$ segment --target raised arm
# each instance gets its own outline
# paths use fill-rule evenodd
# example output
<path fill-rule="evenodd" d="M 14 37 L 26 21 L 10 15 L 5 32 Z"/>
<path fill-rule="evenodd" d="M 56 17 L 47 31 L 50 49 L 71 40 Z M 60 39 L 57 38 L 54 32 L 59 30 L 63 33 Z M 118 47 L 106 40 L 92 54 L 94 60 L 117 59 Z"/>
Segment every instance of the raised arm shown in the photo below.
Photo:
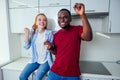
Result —
<path fill-rule="evenodd" d="M 76 3 L 74 6 L 74 9 L 75 11 L 81 18 L 83 26 L 83 34 L 82 32 L 81 37 L 83 40 L 90 41 L 92 40 L 92 30 L 87 18 L 85 12 L 85 8 L 84 4 L 80 3 Z"/>
<path fill-rule="evenodd" d="M 25 49 L 29 49 L 31 45 L 31 42 L 29 37 L 30 35 L 30 30 L 28 28 L 24 28 L 24 33 L 25 31 L 24 36 L 24 43 L 25 41 L 24 47 Z"/>
<path fill-rule="evenodd" d="M 24 36 L 24 42 L 28 42 L 29 38 L 29 32 L 30 32 L 28 28 L 24 28 L 24 33 L 25 31 Z"/>

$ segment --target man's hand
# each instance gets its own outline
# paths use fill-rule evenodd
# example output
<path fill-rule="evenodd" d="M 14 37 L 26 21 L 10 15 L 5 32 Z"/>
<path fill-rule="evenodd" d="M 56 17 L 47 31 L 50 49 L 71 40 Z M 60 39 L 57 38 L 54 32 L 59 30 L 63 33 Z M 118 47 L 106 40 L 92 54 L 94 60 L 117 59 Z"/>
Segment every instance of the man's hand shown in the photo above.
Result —
<path fill-rule="evenodd" d="M 85 14 L 85 8 L 84 4 L 80 3 L 76 3 L 73 8 L 74 8 L 75 12 L 81 16 Z"/>
<path fill-rule="evenodd" d="M 48 48 L 48 50 L 52 48 L 52 45 L 47 39 L 44 43 L 44 44 L 46 48 L 47 50 Z"/>

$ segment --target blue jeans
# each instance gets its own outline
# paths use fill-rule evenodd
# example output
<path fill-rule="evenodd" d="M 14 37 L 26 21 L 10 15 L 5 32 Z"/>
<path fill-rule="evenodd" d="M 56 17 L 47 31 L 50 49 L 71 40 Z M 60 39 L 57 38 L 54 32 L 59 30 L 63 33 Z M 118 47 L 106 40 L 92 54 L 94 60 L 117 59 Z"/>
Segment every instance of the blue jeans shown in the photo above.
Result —
<path fill-rule="evenodd" d="M 28 63 L 22 72 L 19 77 L 19 80 L 28 80 L 28 78 L 31 74 L 32 73 L 36 70 L 37 70 L 37 71 L 33 77 L 33 80 L 42 80 L 42 79 L 46 73 L 47 73 L 50 68 L 48 62 L 42 63 L 44 64 L 40 64 L 36 62 L 34 63 Z"/>
<path fill-rule="evenodd" d="M 79 76 L 73 77 L 71 77 L 61 76 L 51 71 L 50 71 L 48 75 L 47 80 L 80 80 L 80 77 Z"/>

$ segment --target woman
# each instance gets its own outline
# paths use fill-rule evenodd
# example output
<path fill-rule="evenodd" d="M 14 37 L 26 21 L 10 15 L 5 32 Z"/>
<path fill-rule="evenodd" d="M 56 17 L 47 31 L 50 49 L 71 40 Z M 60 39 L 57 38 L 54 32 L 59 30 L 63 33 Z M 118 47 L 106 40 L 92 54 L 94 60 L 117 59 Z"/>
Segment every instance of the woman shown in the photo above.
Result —
<path fill-rule="evenodd" d="M 24 38 L 25 45 L 24 47 L 25 49 L 29 49 L 32 45 L 32 59 L 31 63 L 28 63 L 20 75 L 19 79 L 22 80 L 28 80 L 28 77 L 32 74 L 30 73 L 34 72 L 36 69 L 37 71 L 33 77 L 34 80 L 42 80 L 42 79 L 46 73 L 47 73 L 50 68 L 52 64 L 52 56 L 50 52 L 47 48 L 49 48 L 45 43 L 48 41 L 52 43 L 53 39 L 53 36 L 52 31 L 47 29 L 47 23 L 48 25 L 47 17 L 42 13 L 41 13 L 37 15 L 35 19 L 35 21 L 33 25 L 31 30 L 30 30 L 27 28 L 24 29 L 25 33 Z"/>

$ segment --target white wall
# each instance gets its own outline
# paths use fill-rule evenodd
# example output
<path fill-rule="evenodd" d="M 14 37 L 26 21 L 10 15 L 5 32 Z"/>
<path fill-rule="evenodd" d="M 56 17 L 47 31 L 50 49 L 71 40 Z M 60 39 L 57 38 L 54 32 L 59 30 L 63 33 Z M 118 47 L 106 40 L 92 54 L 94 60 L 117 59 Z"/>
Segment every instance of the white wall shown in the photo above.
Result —
<path fill-rule="evenodd" d="M 5 2 L 4 0 L 0 0 L 0 59 L 3 60 L 3 59 L 7 61 L 8 59 L 9 61 L 9 44 L 8 41 L 9 43 L 8 38 L 8 31 L 7 20 L 7 16 L 6 11 L 7 13 L 6 9 Z"/>
<path fill-rule="evenodd" d="M 103 29 L 108 25 L 104 24 L 105 23 L 108 21 L 105 19 L 109 18 L 106 16 L 105 18 L 101 17 L 97 17 L 89 18 L 88 19 L 91 25 L 93 32 L 93 40 L 90 42 L 88 42 L 82 41 L 81 50 L 81 54 L 80 58 L 81 56 L 80 60 L 84 60 L 95 61 L 115 61 L 120 60 L 120 51 L 119 53 L 120 47 L 119 48 L 120 42 L 120 33 L 116 34 L 105 33 L 101 33 Z M 72 24 L 81 24 L 81 20 L 79 19 L 73 19 L 72 22 Z M 102 36 L 98 34 L 103 34 L 103 36 Z"/>
<path fill-rule="evenodd" d="M 20 38 L 19 34 L 12 34 L 10 31 L 8 12 L 8 6 L 6 2 L 8 0 L 0 0 L 0 64 L 4 63 L 10 60 L 13 60 L 20 57 L 21 53 L 21 48 L 20 50 L 21 47 Z"/>
<path fill-rule="evenodd" d="M 8 34 L 7 23 L 6 10 L 5 1 L 4 0 L 0 0 L 0 80 L 2 80 L 2 76 L 1 65 L 2 64 L 5 62 L 9 61 L 9 49 L 8 38 Z"/>
<path fill-rule="evenodd" d="M 82 42 L 81 53 L 81 60 L 85 60 L 98 61 L 115 61 L 120 60 L 120 50 L 119 52 L 120 48 L 119 46 L 120 44 L 120 34 L 104 34 L 106 35 L 110 37 L 111 38 L 106 38 L 96 34 L 97 33 L 94 33 L 93 40 L 94 41 L 88 42 Z"/>
<path fill-rule="evenodd" d="M 82 41 L 81 50 L 81 54 L 80 58 L 81 56 L 80 60 L 84 60 L 95 61 L 115 61 L 120 60 L 120 51 L 119 53 L 120 47 L 120 33 L 118 34 L 103 34 L 107 36 L 107 38 L 103 36 L 98 35 L 96 32 L 97 31 L 102 30 L 101 26 L 103 26 L 102 23 L 102 19 L 100 18 L 95 18 L 91 19 L 91 17 L 89 20 L 91 25 L 94 32 L 93 33 L 93 40 L 90 42 L 88 42 Z M 22 48 L 21 46 L 22 50 L 22 56 L 25 56 L 30 57 L 31 55 L 31 50 L 28 50 L 28 51 L 23 48 L 23 34 L 21 34 L 21 40 Z M 71 24 L 81 24 L 81 23 L 80 19 L 73 19 Z"/>

